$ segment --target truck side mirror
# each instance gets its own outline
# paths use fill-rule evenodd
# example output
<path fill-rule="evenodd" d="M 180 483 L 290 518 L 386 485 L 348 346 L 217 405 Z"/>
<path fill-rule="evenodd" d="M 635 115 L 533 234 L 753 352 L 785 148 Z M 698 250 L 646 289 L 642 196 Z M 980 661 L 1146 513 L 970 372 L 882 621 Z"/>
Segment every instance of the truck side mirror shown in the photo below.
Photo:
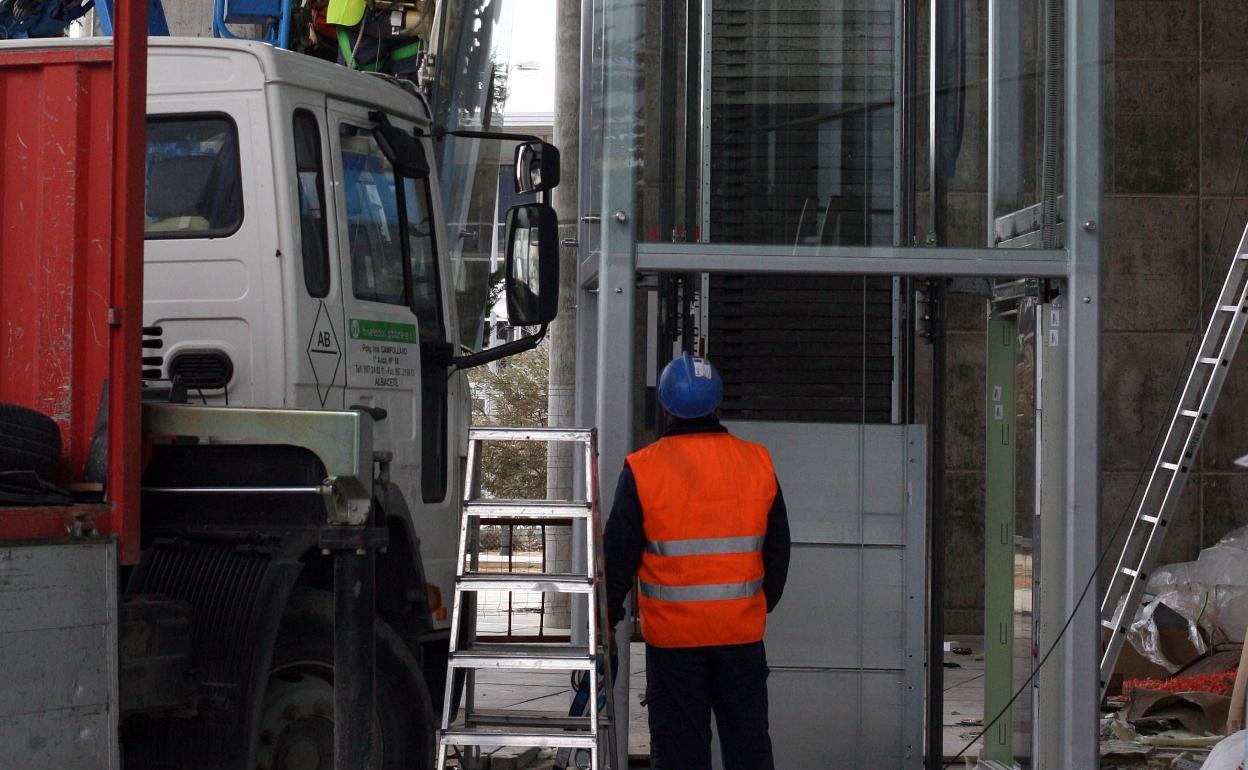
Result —
<path fill-rule="evenodd" d="M 546 325 L 556 317 L 558 306 L 558 229 L 557 216 L 553 208 L 544 203 L 531 203 L 514 206 L 507 213 L 507 245 L 505 257 L 505 285 L 509 323 L 513 326 Z"/>
<path fill-rule="evenodd" d="M 558 185 L 560 180 L 560 155 L 556 146 L 540 141 L 530 141 L 519 144 L 516 150 L 514 167 L 515 171 L 515 189 L 517 194 L 538 193 L 549 191 Z"/>
<path fill-rule="evenodd" d="M 417 179 L 427 178 L 431 171 L 422 146 L 412 135 L 398 127 L 385 123 L 373 127 L 373 137 L 382 153 L 400 176 Z"/>

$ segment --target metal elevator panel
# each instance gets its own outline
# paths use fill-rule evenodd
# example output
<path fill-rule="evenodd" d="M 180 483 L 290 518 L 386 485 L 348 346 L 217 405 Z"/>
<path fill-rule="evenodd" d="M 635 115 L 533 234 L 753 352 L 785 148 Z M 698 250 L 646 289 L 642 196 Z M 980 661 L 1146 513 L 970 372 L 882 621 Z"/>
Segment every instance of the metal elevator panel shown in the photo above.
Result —
<path fill-rule="evenodd" d="M 778 768 L 826 767 L 830 757 L 840 757 L 835 766 L 915 769 L 922 766 L 926 579 L 926 430 L 924 426 L 732 421 L 725 423 L 735 435 L 764 444 L 771 452 L 788 509 L 793 545 L 789 576 L 782 602 L 768 618 L 767 639 L 771 734 Z"/>
<path fill-rule="evenodd" d="M 3 766 L 15 770 L 102 770 L 119 767 L 118 724 L 118 620 L 116 591 L 117 545 L 112 539 L 88 538 L 62 542 L 38 542 L 0 547 L 0 660 L 7 661 L 0 682 L 0 745 L 14 749 L 3 761 Z"/>

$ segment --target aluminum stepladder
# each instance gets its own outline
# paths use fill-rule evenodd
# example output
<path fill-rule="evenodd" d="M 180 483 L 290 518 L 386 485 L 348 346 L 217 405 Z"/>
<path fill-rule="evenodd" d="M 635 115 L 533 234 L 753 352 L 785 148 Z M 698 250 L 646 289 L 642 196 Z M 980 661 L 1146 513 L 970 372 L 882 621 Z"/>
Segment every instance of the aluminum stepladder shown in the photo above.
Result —
<path fill-rule="evenodd" d="M 1176 409 L 1173 415 L 1100 608 L 1101 624 L 1111 632 L 1100 666 L 1100 691 L 1103 698 L 1130 626 L 1142 601 L 1148 577 L 1157 558 L 1172 515 L 1177 505 L 1248 319 L 1248 230 L 1247 226 L 1231 263 Z"/>
<path fill-rule="evenodd" d="M 451 747 L 459 747 L 461 756 L 473 757 L 480 748 L 527 747 L 575 749 L 590 756 L 589 770 L 606 770 L 615 766 L 614 706 L 611 665 L 606 642 L 607 613 L 602 561 L 596 437 L 594 429 L 488 427 L 469 430 L 468 465 L 461 522 L 446 685 L 438 747 L 437 770 L 445 770 Z M 585 474 L 585 499 L 565 501 L 484 499 L 480 497 L 480 464 L 485 441 L 533 441 L 581 443 Z M 521 642 L 483 642 L 476 639 L 476 594 L 485 590 L 554 592 L 587 597 L 587 632 L 586 643 L 536 644 Z M 479 571 L 479 527 L 484 523 L 507 525 L 518 520 L 572 528 L 573 521 L 585 522 L 585 571 L 566 574 Z M 588 672 L 589 696 L 587 717 L 550 716 L 477 710 L 474 700 L 475 674 L 478 670 L 557 671 Z M 598 671 L 605 675 L 605 713 L 600 713 Z M 464 720 L 459 724 L 456 692 L 462 682 Z"/>

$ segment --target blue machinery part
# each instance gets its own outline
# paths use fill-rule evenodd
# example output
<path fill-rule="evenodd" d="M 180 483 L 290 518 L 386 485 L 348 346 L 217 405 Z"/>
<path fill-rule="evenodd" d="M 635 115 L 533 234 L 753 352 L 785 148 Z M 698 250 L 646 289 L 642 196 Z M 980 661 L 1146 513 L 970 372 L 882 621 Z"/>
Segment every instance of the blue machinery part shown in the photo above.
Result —
<path fill-rule="evenodd" d="M 170 33 L 161 0 L 148 0 L 148 36 L 168 36 Z M 106 36 L 113 36 L 113 0 L 94 0 L 95 7 L 102 34 Z"/>
<path fill-rule="evenodd" d="M 213 36 L 218 38 L 259 40 L 282 48 L 290 48 L 292 0 L 214 0 L 212 27 Z M 153 36 L 166 36 L 170 34 L 161 0 L 149 0 L 149 14 L 148 35 Z M 112 0 L 94 0 L 102 32 L 105 36 L 111 36 L 113 31 L 112 19 L 113 13 Z M 251 38 L 234 34 L 229 28 L 229 24 L 264 26 L 264 32 L 261 37 Z M 89 3 L 83 11 L 90 7 Z"/>
<path fill-rule="evenodd" d="M 259 40 L 287 50 L 290 46 L 292 0 L 215 0 L 212 27 L 214 37 L 230 39 L 244 39 Z M 228 28 L 228 24 L 236 24 L 264 26 L 264 36 L 257 38 L 249 38 L 233 34 Z"/>

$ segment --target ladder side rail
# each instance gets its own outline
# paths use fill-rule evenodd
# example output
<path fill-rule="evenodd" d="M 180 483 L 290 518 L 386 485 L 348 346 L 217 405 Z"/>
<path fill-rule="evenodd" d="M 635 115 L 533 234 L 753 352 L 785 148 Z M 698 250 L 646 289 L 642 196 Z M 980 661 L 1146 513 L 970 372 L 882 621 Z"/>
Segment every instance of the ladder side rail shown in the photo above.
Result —
<path fill-rule="evenodd" d="M 599 487 L 598 457 L 595 431 L 591 438 L 586 456 L 587 466 L 586 476 L 589 480 L 588 498 L 591 506 L 591 516 L 588 526 L 601 536 L 590 540 L 593 549 L 595 579 L 599 588 L 596 597 L 596 607 L 589 608 L 589 614 L 598 613 L 602 632 L 603 665 L 607 712 L 609 721 L 607 727 L 607 751 L 606 766 L 611 767 L 616 760 L 618 732 L 615 719 L 614 673 L 610 655 L 610 625 L 606 590 L 605 559 L 602 536 L 604 525 Z"/>

